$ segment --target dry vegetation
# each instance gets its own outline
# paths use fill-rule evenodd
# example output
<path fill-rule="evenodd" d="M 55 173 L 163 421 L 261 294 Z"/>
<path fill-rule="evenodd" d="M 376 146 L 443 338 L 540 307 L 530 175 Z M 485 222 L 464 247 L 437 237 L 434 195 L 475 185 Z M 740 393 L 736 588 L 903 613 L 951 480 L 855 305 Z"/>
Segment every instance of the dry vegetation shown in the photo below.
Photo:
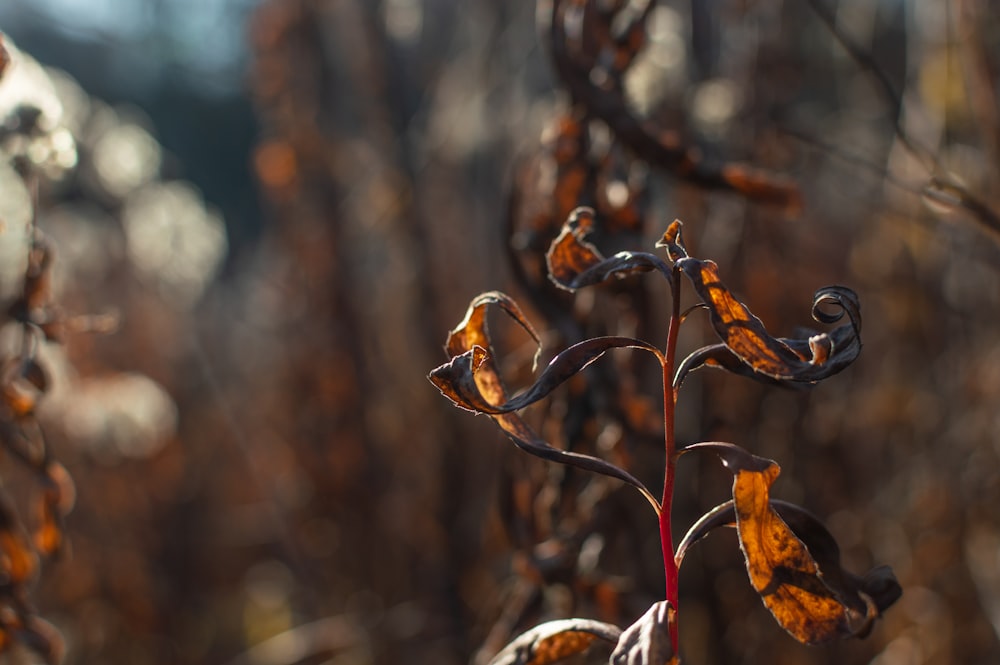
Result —
<path fill-rule="evenodd" d="M 714 533 L 687 554 L 679 580 L 682 663 L 974 664 L 1000 662 L 1000 347 L 1000 291 L 998 70 L 997 10 L 990 2 L 661 2 L 654 4 L 569 0 L 534 2 L 398 0 L 266 0 L 250 34 L 256 59 L 249 79 L 263 128 L 253 159 L 270 220 L 256 256 L 213 282 L 223 248 L 218 220 L 188 185 L 167 180 L 143 122 L 101 105 L 56 72 L 41 74 L 64 111 L 49 123 L 4 104 L 3 174 L 3 291 L 9 305 L 31 290 L 23 277 L 44 262 L 29 230 L 32 217 L 53 247 L 53 296 L 38 299 L 50 320 L 100 324 L 61 313 L 117 312 L 121 328 L 113 334 L 67 333 L 64 343 L 4 346 L 24 389 L 46 388 L 28 422 L 7 397 L 0 473 L 18 522 L 34 529 L 33 499 L 59 459 L 77 484 L 63 555 L 45 563 L 36 582 L 18 583 L 7 555 L 0 624 L 9 635 L 39 615 L 62 631 L 68 663 L 485 663 L 517 634 L 542 621 L 576 616 L 627 627 L 665 594 L 660 540 L 643 497 L 621 481 L 520 455 L 492 423 L 450 407 L 424 377 L 443 361 L 444 336 L 477 293 L 498 289 L 515 296 L 550 354 L 601 334 L 665 340 L 670 311 L 666 282 L 641 275 L 569 295 L 548 281 L 545 253 L 576 206 L 593 207 L 601 226 L 589 240 L 605 255 L 652 247 L 670 219 L 680 218 L 691 255 L 716 260 L 730 288 L 776 336 L 794 337 L 814 292 L 827 283 L 849 285 L 863 303 L 863 351 L 848 368 L 809 390 L 782 390 L 717 371 L 692 372 L 676 405 L 676 442 L 728 441 L 782 465 L 773 492 L 819 516 L 839 543 L 846 570 L 890 564 L 904 591 L 866 639 L 802 647 L 777 626 L 750 585 L 734 533 Z M 658 495 L 664 466 L 660 368 L 622 351 L 597 361 L 524 415 L 548 442 L 622 466 Z M 674 488 L 675 534 L 731 495 L 732 478 L 708 455 L 681 458 Z M 531 386 L 534 341 L 499 317 L 493 339 L 508 386 Z M 678 339 L 685 353 L 716 338 L 706 317 L 695 312 Z M 14 306 L 7 315 L 15 342 L 43 324 Z M 10 455 L 25 430 L 45 432 L 44 454 Z M 146 157 L 127 162 L 111 148 L 123 145 Z M 10 98 L 10 67 L 0 80 L 0 102 Z M 6 209 L 18 185 L 28 208 Z"/>

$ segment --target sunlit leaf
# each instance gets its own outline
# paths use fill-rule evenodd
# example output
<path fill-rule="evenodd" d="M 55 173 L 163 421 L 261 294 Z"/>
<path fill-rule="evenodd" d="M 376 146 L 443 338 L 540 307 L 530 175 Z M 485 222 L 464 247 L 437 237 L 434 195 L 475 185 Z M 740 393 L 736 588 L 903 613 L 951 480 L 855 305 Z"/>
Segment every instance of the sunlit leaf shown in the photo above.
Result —
<path fill-rule="evenodd" d="M 520 635 L 512 641 L 490 661 L 490 665 L 545 665 L 563 660 L 586 650 L 597 640 L 602 640 L 611 644 L 617 643 L 622 633 L 618 627 L 611 624 L 585 619 L 566 619 L 543 623 Z"/>
<path fill-rule="evenodd" d="M 772 506 L 769 495 L 770 487 L 781 470 L 773 461 L 755 456 L 732 444 L 711 442 L 689 446 L 686 450 L 708 450 L 719 455 L 725 465 L 734 475 L 732 503 L 736 526 L 751 583 L 780 625 L 801 643 L 816 644 L 840 637 L 865 634 L 879 609 L 868 595 L 849 594 L 839 564 L 839 549 L 824 528 L 816 529 L 817 520 L 803 517 L 804 511 L 792 512 L 793 519 L 816 548 L 824 552 L 824 559 L 830 570 L 830 583 L 806 544 Z M 724 523 L 727 517 L 725 507 L 711 511 L 709 520 Z M 711 524 L 701 523 L 698 530 L 705 533 Z"/>
<path fill-rule="evenodd" d="M 477 345 L 490 350 L 490 338 L 486 315 L 489 306 L 497 306 L 527 332 L 540 348 L 541 344 L 540 338 L 515 301 L 506 294 L 496 291 L 481 293 L 470 304 L 464 318 L 449 334 L 445 347 L 449 357 L 454 357 L 472 349 Z"/>
<path fill-rule="evenodd" d="M 661 238 L 656 244 L 656 247 L 661 247 L 666 248 L 668 255 L 672 261 L 676 262 L 688 256 L 682 237 L 682 223 L 675 219 L 668 227 Z"/>
<path fill-rule="evenodd" d="M 572 289 L 571 284 L 576 277 L 592 268 L 605 259 L 595 246 L 585 240 L 592 230 L 594 222 L 594 210 L 584 207 L 579 207 L 573 210 L 561 229 L 560 234 L 552 241 L 546 256 L 549 275 L 553 282 L 562 287 Z"/>
<path fill-rule="evenodd" d="M 622 348 L 642 349 L 654 354 L 663 363 L 662 352 L 655 346 L 635 338 L 615 336 L 607 336 L 585 340 L 568 348 L 553 358 L 533 385 L 513 399 L 497 403 L 481 391 L 478 375 L 485 368 L 489 372 L 491 366 L 489 352 L 477 346 L 432 371 L 429 378 L 441 391 L 459 407 L 478 412 L 493 415 L 518 411 L 548 396 L 560 385 L 610 350 Z M 491 376 L 481 384 L 491 388 L 495 386 Z"/>
<path fill-rule="evenodd" d="M 769 499 L 770 506 L 806 547 L 818 567 L 824 583 L 850 611 L 854 636 L 863 638 L 867 635 L 874 620 L 901 596 L 902 590 L 890 568 L 886 566 L 877 566 L 861 577 L 842 568 L 839 545 L 823 524 L 813 515 L 799 506 L 776 499 Z M 691 527 L 677 548 L 676 559 L 679 566 L 690 547 L 716 528 L 725 526 L 736 527 L 736 512 L 734 503 L 731 499 L 710 510 Z"/>
<path fill-rule="evenodd" d="M 763 324 L 720 280 L 715 262 L 683 257 L 675 262 L 690 279 L 695 289 L 709 310 L 713 327 L 722 340 L 725 348 L 714 345 L 696 351 L 682 362 L 675 378 L 676 387 L 688 372 L 702 365 L 715 366 L 756 378 L 765 377 L 782 381 L 815 382 L 839 372 L 856 359 L 861 350 L 860 331 L 861 324 L 860 305 L 856 294 L 846 287 L 834 286 L 826 287 L 814 294 L 813 317 L 822 323 L 834 323 L 847 314 L 849 322 L 827 333 L 816 334 L 804 339 L 775 338 L 768 334 Z M 830 313 L 822 308 L 831 305 L 837 308 L 838 312 Z"/>
<path fill-rule="evenodd" d="M 541 458 L 573 466 L 622 480 L 639 490 L 658 513 L 660 505 L 652 494 L 639 480 L 623 469 L 599 458 L 559 449 L 540 438 L 515 412 L 549 394 L 553 389 L 608 350 L 615 348 L 641 348 L 653 352 L 662 360 L 662 355 L 655 347 L 639 340 L 621 337 L 594 338 L 573 346 L 556 356 L 532 387 L 520 397 L 510 401 L 496 366 L 486 320 L 486 309 L 491 305 L 499 305 L 537 340 L 537 336 L 513 300 L 501 293 L 494 292 L 474 298 L 462 323 L 449 334 L 446 349 L 451 359 L 431 372 L 427 377 L 443 394 L 459 407 L 490 416 L 519 448 Z"/>
<path fill-rule="evenodd" d="M 625 630 L 621 635 L 609 661 L 611 665 L 676 665 L 679 661 L 674 650 L 671 634 L 676 621 L 676 612 L 668 601 L 659 601 L 651 606 L 643 616 Z"/>
<path fill-rule="evenodd" d="M 550 279 L 559 287 L 570 291 L 616 279 L 620 279 L 636 273 L 658 270 L 670 279 L 672 270 L 663 260 L 653 254 L 640 252 L 620 252 L 607 259 L 593 245 L 584 239 L 592 232 L 594 221 L 594 210 L 580 206 L 571 213 L 560 233 L 550 246 L 546 259 Z"/>

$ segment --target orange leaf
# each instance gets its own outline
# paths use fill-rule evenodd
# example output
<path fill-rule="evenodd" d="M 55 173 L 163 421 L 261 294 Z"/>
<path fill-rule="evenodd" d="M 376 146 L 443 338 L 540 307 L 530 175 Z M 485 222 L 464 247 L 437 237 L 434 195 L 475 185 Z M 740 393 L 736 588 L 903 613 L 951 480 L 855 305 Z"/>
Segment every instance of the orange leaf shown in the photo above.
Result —
<path fill-rule="evenodd" d="M 846 609 L 821 579 L 819 568 L 807 549 L 769 504 L 769 488 L 780 471 L 776 464 L 772 463 L 762 471 L 738 470 L 734 476 L 733 493 L 739 537 L 751 583 L 780 625 L 799 641 L 808 644 L 819 643 L 851 633 Z"/>
<path fill-rule="evenodd" d="M 818 644 L 835 638 L 851 636 L 866 628 L 877 613 L 874 609 L 866 615 L 860 615 L 848 605 L 826 584 L 819 566 L 807 547 L 775 510 L 770 501 L 770 487 L 780 472 L 778 465 L 770 460 L 755 456 L 733 444 L 711 442 L 691 445 L 684 450 L 706 449 L 718 454 L 727 468 L 734 474 L 733 493 L 736 526 L 750 581 L 766 606 L 781 626 L 801 643 Z M 863 618 L 867 624 L 855 629 L 850 623 Z M 716 508 L 711 514 L 723 513 Z"/>
<path fill-rule="evenodd" d="M 573 210 L 556 239 L 551 244 L 546 256 L 546 260 L 550 277 L 554 283 L 565 288 L 579 275 L 605 259 L 596 248 L 584 239 L 591 232 L 594 221 L 594 211 L 589 208 L 581 207 Z"/>
<path fill-rule="evenodd" d="M 640 481 L 623 469 L 599 458 L 556 448 L 542 439 L 514 412 L 544 397 L 559 385 L 605 352 L 613 348 L 639 348 L 655 353 L 662 363 L 662 354 L 653 346 L 635 339 L 622 337 L 606 337 L 587 340 L 567 349 L 552 360 L 535 385 L 517 399 L 508 400 L 507 393 L 495 364 L 493 351 L 486 321 L 486 310 L 489 305 L 498 305 L 528 331 L 537 342 L 538 337 L 513 300 L 500 292 L 483 293 L 472 301 L 464 319 L 449 335 L 446 345 L 450 360 L 431 371 L 427 378 L 459 408 L 489 415 L 519 448 L 541 458 L 573 466 L 622 480 L 638 489 L 657 512 L 661 509 L 656 499 Z"/>
<path fill-rule="evenodd" d="M 584 240 L 593 230 L 595 214 L 591 208 L 578 207 L 570 214 L 559 235 L 552 243 L 546 255 L 549 277 L 554 284 L 563 289 L 573 291 L 583 287 L 600 284 L 613 279 L 620 279 L 636 273 L 658 270 L 669 280 L 673 279 L 670 268 L 660 257 L 644 252 L 620 252 L 609 258 L 605 258 L 594 245 Z"/>
<path fill-rule="evenodd" d="M 10 529 L 0 531 L 0 570 L 8 576 L 9 581 L 15 584 L 22 584 L 29 580 L 37 569 L 38 560 L 27 539 L 21 532 Z"/>
<path fill-rule="evenodd" d="M 839 372 L 856 359 L 861 350 L 860 331 L 861 324 L 860 307 L 856 294 L 846 287 L 832 286 L 821 289 L 814 295 L 813 318 L 824 323 L 834 323 L 846 313 L 851 320 L 828 333 L 817 334 L 804 339 L 775 338 L 768 334 L 763 324 L 722 282 L 715 262 L 683 256 L 675 261 L 688 277 L 710 313 L 712 325 L 726 347 L 711 346 L 695 351 L 682 364 L 675 381 L 677 386 L 688 371 L 705 364 L 721 367 L 736 373 L 782 381 L 815 382 Z M 830 303 L 841 310 L 833 314 L 822 311 L 820 307 Z"/>
<path fill-rule="evenodd" d="M 548 665 L 585 651 L 597 638 L 612 644 L 617 643 L 622 631 L 614 625 L 586 619 L 565 619 L 543 623 L 518 636 L 490 661 L 490 665 Z"/>

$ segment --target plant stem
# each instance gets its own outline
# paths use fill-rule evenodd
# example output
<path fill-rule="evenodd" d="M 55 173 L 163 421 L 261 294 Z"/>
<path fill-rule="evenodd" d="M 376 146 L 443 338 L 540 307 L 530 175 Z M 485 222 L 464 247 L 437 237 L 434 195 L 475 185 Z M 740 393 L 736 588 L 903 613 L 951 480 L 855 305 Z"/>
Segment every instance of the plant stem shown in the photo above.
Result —
<path fill-rule="evenodd" d="M 675 423 L 675 409 L 677 395 L 673 385 L 676 350 L 681 317 L 680 310 L 680 270 L 674 266 L 671 284 L 672 309 L 669 323 L 663 368 L 663 400 L 665 455 L 665 467 L 663 493 L 659 520 L 660 534 L 666 584 L 666 598 L 677 612 L 678 608 L 678 568 L 675 560 L 671 524 L 672 503 L 675 477 L 676 448 L 674 427 Z M 671 625 L 671 639 L 676 655 L 678 646 L 677 626 L 676 622 Z"/>

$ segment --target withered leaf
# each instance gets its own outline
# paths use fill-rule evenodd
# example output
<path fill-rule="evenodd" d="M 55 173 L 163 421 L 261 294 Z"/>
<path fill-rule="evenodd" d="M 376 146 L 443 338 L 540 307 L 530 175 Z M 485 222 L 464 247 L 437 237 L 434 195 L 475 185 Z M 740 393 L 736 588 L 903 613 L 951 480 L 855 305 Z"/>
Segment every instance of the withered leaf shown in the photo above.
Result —
<path fill-rule="evenodd" d="M 589 648 L 594 641 L 599 639 L 612 644 L 617 643 L 622 633 L 618 627 L 611 624 L 585 619 L 565 619 L 543 623 L 520 635 L 512 641 L 490 661 L 490 665 L 548 665 L 582 652 Z"/>
<path fill-rule="evenodd" d="M 564 288 L 571 288 L 572 281 L 579 275 L 585 272 L 605 259 L 599 250 L 585 239 L 591 232 L 594 222 L 594 210 L 586 207 L 578 207 L 572 211 L 563 225 L 559 234 L 552 242 L 546 255 L 546 260 L 550 277 L 554 283 Z"/>
<path fill-rule="evenodd" d="M 63 542 L 63 519 L 71 510 L 75 501 L 75 487 L 69 474 L 59 462 L 51 461 L 45 467 L 43 478 L 43 488 L 37 504 L 38 521 L 34 534 L 34 542 L 38 552 L 46 556 L 51 556 L 61 549 Z"/>
<path fill-rule="evenodd" d="M 675 262 L 688 277 L 709 311 L 713 327 L 726 348 L 715 345 L 698 350 L 682 362 L 675 378 L 676 387 L 689 371 L 703 365 L 716 366 L 751 377 L 796 382 L 812 383 L 837 373 L 856 359 L 861 349 L 860 332 L 861 324 L 860 305 L 856 294 L 846 287 L 834 286 L 826 287 L 815 293 L 812 312 L 815 319 L 824 323 L 834 323 L 847 314 L 849 322 L 827 333 L 816 334 L 804 339 L 775 338 L 768 334 L 763 324 L 720 280 L 715 262 L 683 257 Z M 840 308 L 836 313 L 828 313 L 822 309 L 826 304 Z"/>
<path fill-rule="evenodd" d="M 38 560 L 36 555 L 31 548 L 27 538 L 19 530 L 11 529 L 0 530 L 0 570 L 9 582 L 16 584 L 22 584 L 29 580 L 37 570 Z"/>
<path fill-rule="evenodd" d="M 860 577 L 843 568 L 840 559 L 840 548 L 833 536 L 817 518 L 801 507 L 778 499 L 770 499 L 770 508 L 775 511 L 807 548 L 818 567 L 824 583 L 849 610 L 854 637 L 866 637 L 875 620 L 902 595 L 902 590 L 890 568 L 886 566 L 877 566 Z M 731 500 L 717 506 L 705 514 L 691 527 L 677 548 L 676 559 L 678 566 L 689 548 L 717 527 L 736 525 L 735 503 Z"/>
<path fill-rule="evenodd" d="M 31 579 L 38 569 L 38 558 L 11 507 L 7 502 L 6 498 L 0 496 L 0 584 L 22 585 Z"/>
<path fill-rule="evenodd" d="M 433 370 L 427 377 L 443 394 L 459 407 L 490 416 L 517 446 L 529 453 L 545 459 L 577 467 L 621 480 L 637 488 L 659 513 L 659 503 L 652 494 L 639 480 L 623 469 L 599 458 L 556 448 L 537 436 L 529 426 L 514 412 L 546 396 L 560 384 L 608 350 L 625 347 L 640 348 L 654 352 L 662 362 L 662 354 L 648 343 L 624 337 L 609 337 L 587 340 L 571 347 L 555 357 L 533 386 L 520 397 L 510 401 L 495 363 L 495 357 L 488 331 L 485 311 L 490 305 L 497 304 L 513 317 L 537 340 L 537 336 L 512 299 L 497 291 L 474 298 L 461 324 L 449 334 L 446 349 L 451 359 Z"/>
<path fill-rule="evenodd" d="M 471 302 L 463 320 L 449 333 L 445 349 L 449 357 L 454 357 L 472 349 L 477 345 L 489 349 L 490 341 L 488 325 L 485 317 L 489 306 L 497 306 L 527 332 L 540 349 L 541 345 L 540 338 L 515 301 L 507 295 L 497 290 L 480 294 Z"/>
<path fill-rule="evenodd" d="M 808 548 L 771 505 L 769 494 L 770 486 L 781 471 L 773 461 L 755 456 L 732 444 L 711 442 L 689 446 L 685 450 L 708 450 L 719 455 L 725 465 L 733 474 L 733 506 L 737 531 L 751 583 L 775 618 L 786 631 L 802 643 L 817 644 L 836 638 L 854 635 L 867 630 L 866 626 L 873 618 L 864 598 L 857 597 L 865 604 L 864 611 L 852 606 L 853 602 L 843 600 L 826 581 L 820 567 Z M 826 531 L 818 533 L 806 528 L 817 543 Z M 713 519 L 722 519 L 726 511 L 715 509 Z M 864 622 L 860 627 L 851 627 L 860 620 Z M 836 552 L 839 568 L 839 548 Z M 825 546 L 829 556 L 829 542 Z"/>
<path fill-rule="evenodd" d="M 594 210 L 584 207 L 578 207 L 572 212 L 546 254 L 546 259 L 550 280 L 560 288 L 571 291 L 642 272 L 658 270 L 671 280 L 671 268 L 661 259 L 651 253 L 622 251 L 607 259 L 593 245 L 585 240 L 594 226 Z"/>
<path fill-rule="evenodd" d="M 532 386 L 512 399 L 496 403 L 482 392 L 477 376 L 484 366 L 489 366 L 489 352 L 478 345 L 430 372 L 429 378 L 441 391 L 459 407 L 478 412 L 493 415 L 518 411 L 548 396 L 560 385 L 610 350 L 620 348 L 631 348 L 649 351 L 664 363 L 662 352 L 652 344 L 634 338 L 617 336 L 606 336 L 585 340 L 567 348 L 552 359 Z M 492 381 L 483 381 L 486 386 L 494 388 Z"/>
<path fill-rule="evenodd" d="M 656 244 L 656 247 L 661 247 L 666 248 L 668 255 L 672 261 L 676 262 L 689 256 L 683 242 L 682 233 L 682 223 L 675 219 L 668 227 L 661 238 Z"/>
<path fill-rule="evenodd" d="M 47 388 L 48 379 L 42 367 L 32 358 L 25 359 L 17 357 L 10 357 L 0 373 L 2 377 L 2 388 L 0 388 L 0 396 L 15 417 L 20 418 L 31 415 L 34 411 L 41 396 Z"/>
<path fill-rule="evenodd" d="M 611 665 L 676 665 L 679 661 L 675 653 L 671 636 L 676 620 L 676 612 L 667 600 L 655 603 L 634 623 L 622 633 L 609 661 Z"/>

